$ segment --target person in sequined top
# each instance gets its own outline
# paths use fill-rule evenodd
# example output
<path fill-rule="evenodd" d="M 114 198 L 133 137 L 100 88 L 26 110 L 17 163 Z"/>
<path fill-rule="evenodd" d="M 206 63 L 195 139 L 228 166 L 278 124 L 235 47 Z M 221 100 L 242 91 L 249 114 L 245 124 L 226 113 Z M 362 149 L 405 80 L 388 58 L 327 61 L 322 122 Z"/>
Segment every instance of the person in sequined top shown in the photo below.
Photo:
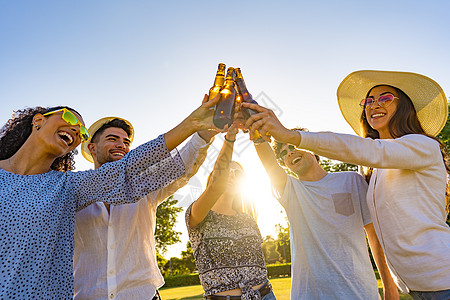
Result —
<path fill-rule="evenodd" d="M 242 167 L 237 163 L 231 161 L 236 132 L 235 125 L 232 125 L 225 138 L 224 144 L 218 157 L 213 171 L 208 179 L 206 190 L 186 211 L 186 223 L 201 283 L 205 292 L 203 296 L 207 299 L 249 299 L 275 299 L 268 280 L 264 257 L 261 245 L 263 241 L 258 227 L 249 207 L 242 200 L 239 190 L 239 182 L 243 173 Z"/>

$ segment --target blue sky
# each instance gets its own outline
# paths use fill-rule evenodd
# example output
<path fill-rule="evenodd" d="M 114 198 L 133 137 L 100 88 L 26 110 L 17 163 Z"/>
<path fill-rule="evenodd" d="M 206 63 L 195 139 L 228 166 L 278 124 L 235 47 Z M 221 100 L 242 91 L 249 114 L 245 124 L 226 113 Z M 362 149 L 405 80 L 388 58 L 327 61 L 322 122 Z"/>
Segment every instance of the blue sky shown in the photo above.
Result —
<path fill-rule="evenodd" d="M 203 95 L 211 86 L 218 62 L 241 68 L 250 92 L 269 106 L 276 109 L 281 120 L 287 127 L 302 126 L 314 131 L 325 130 L 353 133 L 339 112 L 335 94 L 340 81 L 353 71 L 363 69 L 410 71 L 423 74 L 434 79 L 450 94 L 450 56 L 449 19 L 450 3 L 445 1 L 160 1 L 13 1 L 0 0 L 0 122 L 4 125 L 13 110 L 35 106 L 70 105 L 81 113 L 87 125 L 104 116 L 116 115 L 131 120 L 136 130 L 135 146 L 168 131 L 199 105 Z M 267 178 L 250 144 L 246 143 L 246 137 L 241 135 L 236 146 L 236 159 L 244 165 L 249 176 L 249 185 L 257 181 L 263 188 L 253 194 L 258 200 L 264 198 L 258 222 L 263 233 L 273 233 L 274 224 L 284 218 L 282 213 L 274 220 L 263 212 L 272 210 L 281 211 L 271 196 Z M 202 183 L 214 160 L 213 152 L 196 179 Z M 84 170 L 91 166 L 81 158 L 77 158 L 77 169 Z M 223 139 L 218 136 L 212 147 L 218 150 Z"/>

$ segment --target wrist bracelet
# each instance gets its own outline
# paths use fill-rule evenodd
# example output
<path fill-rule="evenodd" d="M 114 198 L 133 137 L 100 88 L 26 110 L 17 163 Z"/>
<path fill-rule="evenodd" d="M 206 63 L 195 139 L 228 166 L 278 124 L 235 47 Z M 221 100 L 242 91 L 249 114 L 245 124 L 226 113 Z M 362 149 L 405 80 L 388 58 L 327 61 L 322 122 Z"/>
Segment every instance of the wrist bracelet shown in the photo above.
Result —
<path fill-rule="evenodd" d="M 224 139 L 229 142 L 232 143 L 233 143 L 237 140 L 236 139 L 232 140 L 228 139 L 225 135 Z"/>

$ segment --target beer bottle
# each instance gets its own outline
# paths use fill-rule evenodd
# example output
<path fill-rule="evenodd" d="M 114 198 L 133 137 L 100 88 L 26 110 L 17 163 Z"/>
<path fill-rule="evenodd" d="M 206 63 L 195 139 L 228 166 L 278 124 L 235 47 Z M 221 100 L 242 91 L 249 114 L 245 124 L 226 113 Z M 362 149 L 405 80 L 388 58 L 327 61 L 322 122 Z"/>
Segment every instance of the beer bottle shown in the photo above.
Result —
<path fill-rule="evenodd" d="M 221 90 L 224 83 L 225 73 L 225 68 L 226 68 L 225 64 L 221 63 L 219 63 L 214 82 L 213 86 L 210 88 L 209 93 L 208 101 L 209 101 L 215 97 L 220 91 Z"/>
<path fill-rule="evenodd" d="M 235 99 L 236 97 L 236 91 L 234 85 L 234 68 L 230 67 L 227 70 L 227 74 L 225 79 L 225 83 L 220 93 L 220 100 L 216 106 L 213 121 L 215 126 L 221 129 L 223 129 L 227 123 L 230 127 L 233 121 Z"/>
<path fill-rule="evenodd" d="M 236 68 L 235 71 L 236 77 L 235 81 L 238 93 L 239 96 L 242 102 L 252 103 L 254 104 L 258 104 L 252 97 L 252 96 L 248 91 L 244 80 L 241 72 L 240 68 Z M 242 107 L 241 106 L 241 110 L 245 119 L 247 119 L 254 114 L 258 113 L 250 108 Z M 258 131 L 255 131 L 254 138 L 254 142 L 257 143 L 261 143 L 265 141 L 261 136 Z"/>

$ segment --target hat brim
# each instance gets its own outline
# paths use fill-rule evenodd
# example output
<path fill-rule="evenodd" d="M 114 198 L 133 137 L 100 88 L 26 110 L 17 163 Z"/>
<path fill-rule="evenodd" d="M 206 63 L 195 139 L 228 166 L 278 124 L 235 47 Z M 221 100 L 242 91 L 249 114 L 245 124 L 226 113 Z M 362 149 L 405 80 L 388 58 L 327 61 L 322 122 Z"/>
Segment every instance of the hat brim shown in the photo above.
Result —
<path fill-rule="evenodd" d="M 419 74 L 407 72 L 364 70 L 360 70 L 352 73 L 345 78 L 338 87 L 337 93 L 338 103 L 342 114 L 355 133 L 361 136 L 360 119 L 362 111 L 359 105 L 360 101 L 365 98 L 368 91 L 373 87 L 379 85 L 389 85 L 400 89 L 409 96 L 413 103 L 421 126 L 428 135 L 435 136 L 442 130 L 446 123 L 448 115 L 448 108 L 447 99 L 441 87 L 433 80 L 425 76 Z"/>
<path fill-rule="evenodd" d="M 94 160 L 88 148 L 88 144 L 91 143 L 91 139 L 100 128 L 105 124 L 111 121 L 111 120 L 118 119 L 123 121 L 128 125 L 130 126 L 131 132 L 130 136 L 128 138 L 130 139 L 130 143 L 134 142 L 133 141 L 134 135 L 134 129 L 131 123 L 128 121 L 122 118 L 116 117 L 105 117 L 103 118 L 98 120 L 91 125 L 88 130 L 90 135 L 90 136 L 89 140 L 81 144 L 81 152 L 84 158 L 90 162 L 94 164 Z"/>

